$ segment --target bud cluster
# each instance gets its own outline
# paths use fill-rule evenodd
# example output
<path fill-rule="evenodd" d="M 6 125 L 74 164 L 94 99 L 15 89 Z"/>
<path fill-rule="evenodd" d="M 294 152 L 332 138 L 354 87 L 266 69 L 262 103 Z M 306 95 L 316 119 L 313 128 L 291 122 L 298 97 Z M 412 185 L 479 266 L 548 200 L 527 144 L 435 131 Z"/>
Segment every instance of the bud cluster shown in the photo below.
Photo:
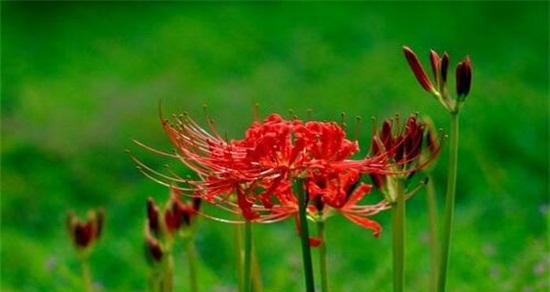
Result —
<path fill-rule="evenodd" d="M 447 87 L 447 80 L 449 61 L 449 55 L 445 52 L 441 57 L 433 50 L 430 51 L 430 61 L 433 74 L 433 83 L 430 79 L 421 64 L 416 54 L 410 48 L 405 46 L 403 49 L 405 56 L 417 80 L 424 90 L 434 95 L 439 101 L 449 112 L 454 113 L 458 112 L 460 105 L 464 102 L 466 97 L 469 93 L 471 87 L 472 71 L 472 63 L 468 55 L 456 66 L 456 98 L 450 99 Z"/>
<path fill-rule="evenodd" d="M 147 218 L 145 228 L 145 246 L 147 259 L 151 262 L 160 262 L 166 252 L 170 251 L 174 242 L 174 238 L 178 233 L 183 237 L 190 237 L 190 228 L 199 209 L 201 204 L 201 199 L 194 196 L 190 202 L 183 202 L 181 199 L 182 193 L 175 188 L 171 188 L 170 193 L 170 198 L 164 208 L 160 208 L 150 196 L 147 200 Z"/>

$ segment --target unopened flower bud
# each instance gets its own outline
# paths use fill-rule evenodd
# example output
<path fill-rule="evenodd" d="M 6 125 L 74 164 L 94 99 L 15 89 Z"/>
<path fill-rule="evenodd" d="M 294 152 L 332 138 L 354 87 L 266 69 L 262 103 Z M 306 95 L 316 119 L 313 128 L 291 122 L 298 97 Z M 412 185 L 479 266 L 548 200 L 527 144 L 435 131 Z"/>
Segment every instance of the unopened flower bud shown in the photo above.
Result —
<path fill-rule="evenodd" d="M 192 198 L 192 207 L 194 212 L 198 212 L 199 211 L 201 206 L 202 200 L 199 195 Z"/>
<path fill-rule="evenodd" d="M 167 229 L 170 234 L 172 234 L 177 230 L 179 229 L 182 223 L 182 213 L 180 209 L 177 205 L 178 204 L 172 204 L 170 208 L 166 209 L 164 214 L 164 218 Z"/>
<path fill-rule="evenodd" d="M 445 82 L 446 84 L 448 71 L 449 61 L 449 57 L 446 51 L 444 53 L 441 59 L 441 69 L 440 67 L 441 73 L 441 81 L 444 85 Z"/>
<path fill-rule="evenodd" d="M 145 256 L 149 263 L 157 263 L 161 261 L 164 253 L 163 252 L 159 242 L 154 238 L 150 236 L 147 236 L 145 240 Z"/>
<path fill-rule="evenodd" d="M 155 203 L 152 197 L 147 198 L 147 212 L 148 224 L 150 229 L 153 233 L 158 234 L 159 232 L 159 209 L 157 205 Z"/>
<path fill-rule="evenodd" d="M 417 80 L 424 89 L 429 92 L 433 92 L 434 88 L 419 60 L 415 53 L 408 47 L 404 46 L 403 49 L 406 58 Z"/>
<path fill-rule="evenodd" d="M 76 245 L 81 248 L 85 248 L 89 246 L 92 241 L 93 237 L 93 228 L 91 222 L 84 223 L 80 222 L 79 222 L 75 225 L 74 232 L 74 237 Z"/>
<path fill-rule="evenodd" d="M 466 57 L 463 61 L 458 64 L 456 70 L 456 90 L 459 100 L 463 100 L 469 93 L 471 85 L 472 69 L 470 58 Z"/>
<path fill-rule="evenodd" d="M 101 208 L 95 211 L 93 210 L 89 210 L 87 221 L 80 221 L 74 212 L 70 211 L 67 216 L 67 226 L 70 238 L 73 243 L 77 248 L 82 249 L 88 248 L 90 246 L 100 237 L 103 225 L 104 219 L 104 212 Z"/>
<path fill-rule="evenodd" d="M 431 50 L 430 53 L 430 59 L 434 80 L 438 80 L 439 71 L 440 65 L 440 58 L 438 54 L 433 50 Z"/>

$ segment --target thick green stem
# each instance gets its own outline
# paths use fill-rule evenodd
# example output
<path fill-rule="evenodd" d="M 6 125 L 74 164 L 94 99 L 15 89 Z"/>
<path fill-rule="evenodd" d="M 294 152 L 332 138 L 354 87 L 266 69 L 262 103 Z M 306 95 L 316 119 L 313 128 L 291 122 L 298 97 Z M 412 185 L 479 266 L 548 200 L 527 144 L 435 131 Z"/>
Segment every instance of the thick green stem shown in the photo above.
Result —
<path fill-rule="evenodd" d="M 427 194 L 426 199 L 428 211 L 429 231 L 430 260 L 431 266 L 430 287 L 430 291 L 435 291 L 437 283 L 437 269 L 438 257 L 437 230 L 437 206 L 435 188 L 432 175 L 428 174 Z"/>
<path fill-rule="evenodd" d="M 298 198 L 300 227 L 301 231 L 300 233 L 301 237 L 302 253 L 304 269 L 305 276 L 306 292 L 314 292 L 314 280 L 310 246 L 309 243 L 309 234 L 307 218 L 306 211 L 307 213 L 307 203 L 304 190 L 303 180 L 299 179 L 294 182 L 294 191 Z"/>
<path fill-rule="evenodd" d="M 445 210 L 443 232 L 442 243 L 440 251 L 440 261 L 438 279 L 438 291 L 442 292 L 445 291 L 448 266 L 450 251 L 451 237 L 452 233 L 453 217 L 455 201 L 457 174 L 458 140 L 459 140 L 459 116 L 457 111 L 451 114 L 450 145 L 449 153 L 448 176 Z"/>
<path fill-rule="evenodd" d="M 246 219 L 244 227 L 244 283 L 243 288 L 244 286 L 244 292 L 250 292 L 252 285 L 251 286 L 252 280 L 251 278 L 252 274 L 252 225 L 250 221 Z"/>
<path fill-rule="evenodd" d="M 328 285 L 327 265 L 326 260 L 326 249 L 325 230 L 324 221 L 319 221 L 317 224 L 318 232 L 318 236 L 321 241 L 321 243 L 319 247 L 318 246 L 319 256 L 319 268 L 321 276 L 321 287 L 323 292 L 329 292 Z"/>
<path fill-rule="evenodd" d="M 393 287 L 395 292 L 402 292 L 404 287 L 404 260 L 405 240 L 404 236 L 405 232 L 405 195 L 403 190 L 402 181 L 395 181 L 396 200 L 392 208 L 392 232 L 393 254 Z"/>
<path fill-rule="evenodd" d="M 86 259 L 82 259 L 84 260 L 81 260 L 81 269 L 83 285 L 83 291 L 87 292 L 91 292 L 93 291 L 92 284 L 91 273 L 88 261 Z"/>
<path fill-rule="evenodd" d="M 193 243 L 193 238 L 192 236 L 187 239 L 186 246 L 186 253 L 188 262 L 189 272 L 189 287 L 191 292 L 197 292 L 198 290 L 197 275 L 197 269 L 196 265 L 197 261 L 197 255 L 195 247 Z"/>

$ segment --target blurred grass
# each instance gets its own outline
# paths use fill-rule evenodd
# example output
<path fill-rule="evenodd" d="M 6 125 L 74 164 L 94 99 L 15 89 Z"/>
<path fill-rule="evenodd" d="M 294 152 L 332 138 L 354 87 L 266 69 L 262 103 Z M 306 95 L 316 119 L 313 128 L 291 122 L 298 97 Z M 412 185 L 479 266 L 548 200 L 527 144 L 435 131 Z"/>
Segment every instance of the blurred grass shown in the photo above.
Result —
<path fill-rule="evenodd" d="M 339 120 L 341 111 L 347 113 L 349 124 L 359 114 L 366 121 L 373 115 L 383 118 L 397 112 L 404 115 L 417 111 L 431 115 L 438 127 L 447 128 L 447 116 L 434 101 L 423 93 L 408 70 L 399 48 L 406 43 L 426 58 L 429 48 L 449 51 L 453 64 L 469 53 L 474 63 L 473 88 L 463 112 L 456 222 L 449 283 L 450 291 L 543 291 L 549 289 L 548 201 L 548 44 L 548 2 L 363 3 L 30 3 L 2 2 L 2 162 L 2 203 L 1 290 L 6 291 L 73 291 L 80 288 L 78 264 L 65 235 L 65 212 L 72 208 L 83 214 L 88 207 L 105 206 L 107 214 L 107 231 L 92 257 L 94 279 L 107 291 L 144 290 L 147 267 L 142 252 L 142 229 L 145 197 L 152 195 L 162 202 L 168 192 L 139 174 L 123 150 L 129 148 L 155 167 L 167 162 L 161 158 L 141 151 L 130 142 L 134 138 L 163 149 L 171 148 L 158 122 L 157 107 L 162 98 L 166 113 L 188 112 L 200 119 L 205 102 L 221 131 L 238 138 L 252 119 L 252 105 L 259 102 L 262 115 L 275 111 L 287 115 L 290 109 L 302 116 L 311 108 L 315 119 Z M 391 287 L 390 233 L 387 213 L 377 217 L 386 229 L 380 239 L 337 216 L 327 225 L 330 281 L 335 291 L 389 291 Z M 298 240 L 291 221 L 279 224 L 255 227 L 255 235 L 266 291 L 303 291 Z M 233 291 L 236 283 L 232 226 L 202 220 L 199 237 L 201 289 L 205 291 Z M 421 194 L 408 205 L 407 285 L 414 291 L 426 291 L 428 275 L 427 230 L 424 199 Z M 444 188 L 447 151 L 443 152 L 434 175 L 440 195 Z M 178 290 L 187 286 L 181 251 L 177 253 Z M 368 148 L 370 122 L 362 123 L 359 137 L 363 150 Z"/>

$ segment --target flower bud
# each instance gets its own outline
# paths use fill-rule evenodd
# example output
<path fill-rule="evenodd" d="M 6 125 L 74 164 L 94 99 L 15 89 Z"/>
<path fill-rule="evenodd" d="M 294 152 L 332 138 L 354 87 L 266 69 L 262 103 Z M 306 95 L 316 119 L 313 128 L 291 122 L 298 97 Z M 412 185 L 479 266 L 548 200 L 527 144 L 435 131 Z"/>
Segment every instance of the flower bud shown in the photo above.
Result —
<path fill-rule="evenodd" d="M 83 223 L 79 222 L 75 225 L 74 232 L 74 237 L 76 245 L 81 248 L 85 248 L 89 246 L 92 241 L 93 237 L 93 228 L 91 222 Z"/>
<path fill-rule="evenodd" d="M 183 220 L 182 218 L 182 214 L 181 210 L 177 204 L 173 203 L 169 208 L 165 210 L 164 217 L 166 226 L 169 233 L 172 234 L 180 228 Z"/>
<path fill-rule="evenodd" d="M 100 237 L 103 225 L 104 219 L 104 212 L 102 208 L 96 210 L 92 210 L 88 211 L 88 216 L 87 221 L 80 221 L 73 211 L 70 211 L 67 215 L 67 226 L 70 238 L 73 243 L 77 248 L 81 249 L 85 249 L 92 245 L 96 240 Z"/>
<path fill-rule="evenodd" d="M 153 233 L 158 234 L 159 232 L 159 209 L 157 205 L 155 203 L 152 197 L 147 198 L 147 212 L 148 224 L 150 229 Z"/>
<path fill-rule="evenodd" d="M 161 261 L 164 253 L 163 252 L 159 242 L 154 238 L 150 236 L 146 236 L 145 243 L 145 256 L 149 263 L 157 263 Z"/>
<path fill-rule="evenodd" d="M 432 68 L 433 76 L 434 76 L 434 80 L 438 80 L 439 71 L 440 65 L 440 58 L 438 54 L 433 50 L 431 50 L 430 53 L 430 60 Z"/>
<path fill-rule="evenodd" d="M 410 48 L 404 46 L 403 49 L 406 58 L 417 80 L 420 84 L 426 91 L 431 92 L 435 89 L 434 88 L 416 55 Z"/>
<path fill-rule="evenodd" d="M 469 93 L 471 85 L 472 69 L 470 58 L 466 57 L 463 61 L 458 64 L 456 70 L 456 90 L 459 100 L 463 100 Z"/>
<path fill-rule="evenodd" d="M 440 67 L 441 73 L 441 80 L 442 84 L 446 83 L 447 79 L 448 68 L 449 64 L 449 57 L 448 55 L 445 51 L 441 59 L 441 69 Z"/>

